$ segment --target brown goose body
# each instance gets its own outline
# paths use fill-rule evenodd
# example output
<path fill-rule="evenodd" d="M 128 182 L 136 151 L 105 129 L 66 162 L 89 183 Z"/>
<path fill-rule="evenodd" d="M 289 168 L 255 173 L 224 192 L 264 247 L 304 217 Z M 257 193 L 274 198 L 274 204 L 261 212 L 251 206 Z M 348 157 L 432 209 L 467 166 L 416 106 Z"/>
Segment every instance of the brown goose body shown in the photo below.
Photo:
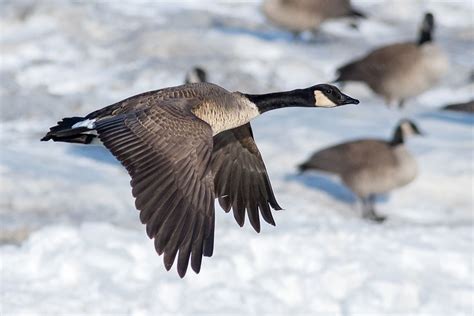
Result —
<path fill-rule="evenodd" d="M 438 46 L 431 44 L 425 44 L 420 47 L 415 43 L 399 43 L 377 49 L 361 59 L 339 68 L 340 80 L 345 81 L 358 81 L 366 83 L 374 92 L 384 97 L 387 103 L 390 103 L 410 98 L 418 95 L 435 85 L 446 71 L 448 67 L 447 59 L 445 55 Z"/>
<path fill-rule="evenodd" d="M 309 169 L 318 170 L 336 174 L 340 176 L 342 180 L 354 193 L 363 198 L 375 194 L 385 193 L 409 183 L 416 177 L 417 170 L 415 161 L 404 146 L 393 146 L 387 141 L 372 139 L 362 139 L 348 142 L 324 149 L 314 154 L 304 165 Z"/>
<path fill-rule="evenodd" d="M 259 115 L 258 109 L 238 92 L 230 92 L 221 87 L 211 83 L 193 83 L 144 93 L 124 100 L 103 109 L 93 112 L 85 117 L 88 119 L 102 119 L 110 116 L 114 116 L 138 110 L 144 110 L 157 107 L 157 103 L 168 108 L 179 108 L 190 111 L 197 117 L 201 119 L 210 125 L 214 135 L 224 130 L 242 125 L 248 122 L 253 118 Z"/>
<path fill-rule="evenodd" d="M 350 16 L 364 16 L 352 8 L 349 0 L 333 0 L 329 1 L 325 0 L 265 0 L 262 9 L 267 18 L 276 25 L 287 29 L 292 32 L 314 31 L 319 28 L 320 24 L 329 19 Z"/>
<path fill-rule="evenodd" d="M 336 87 L 328 85 L 317 85 L 309 88 L 271 94 L 253 95 L 231 92 L 211 83 L 195 83 L 148 92 L 131 97 L 91 113 L 84 117 L 65 118 L 50 130 L 42 140 L 90 144 L 97 136 L 127 170 L 131 177 L 131 185 L 136 207 L 140 212 L 140 221 L 145 224 L 148 236 L 154 239 L 156 251 L 164 256 L 165 267 L 169 270 L 177 257 L 178 272 L 181 277 L 185 275 L 189 260 L 195 273 L 200 271 L 202 256 L 211 256 L 213 252 L 214 226 L 214 201 L 216 197 L 226 212 L 233 210 L 236 221 L 242 226 L 247 212 L 250 223 L 256 231 L 260 231 L 260 213 L 265 221 L 274 225 L 271 209 L 281 210 L 273 193 L 264 163 L 253 138 L 249 121 L 257 115 L 270 110 L 287 106 L 328 107 L 359 102 L 341 93 Z"/>
<path fill-rule="evenodd" d="M 346 142 L 323 149 L 315 153 L 305 162 L 299 166 L 301 171 L 316 170 L 335 174 L 339 176 L 345 185 L 351 189 L 363 202 L 367 203 L 364 215 L 372 219 L 383 219 L 373 210 L 374 197 L 379 194 L 387 193 L 397 188 L 407 185 L 415 179 L 417 174 L 417 164 L 413 156 L 409 153 L 404 144 L 404 138 L 412 134 L 419 134 L 417 127 L 410 121 L 402 121 L 396 128 L 393 139 L 389 141 L 374 139 L 363 139 Z"/>
<path fill-rule="evenodd" d="M 376 49 L 365 56 L 349 63 L 339 68 L 337 81 L 357 81 L 366 83 L 375 93 L 383 97 L 388 104 L 398 102 L 401 106 L 405 100 L 416 96 L 424 92 L 434 86 L 443 76 L 449 68 L 449 62 L 445 54 L 440 47 L 435 44 L 432 40 L 433 24 L 428 24 L 425 20 L 420 36 L 418 43 L 413 42 L 399 43 L 389 45 Z M 427 16 L 432 18 L 432 14 Z"/>

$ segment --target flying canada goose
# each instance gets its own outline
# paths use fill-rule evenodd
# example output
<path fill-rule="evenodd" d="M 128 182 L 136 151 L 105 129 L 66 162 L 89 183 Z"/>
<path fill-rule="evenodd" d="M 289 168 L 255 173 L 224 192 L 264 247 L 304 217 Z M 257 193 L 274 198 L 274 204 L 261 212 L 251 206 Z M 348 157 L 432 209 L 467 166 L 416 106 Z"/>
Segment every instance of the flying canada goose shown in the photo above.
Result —
<path fill-rule="evenodd" d="M 98 137 L 127 170 L 131 177 L 131 185 L 136 207 L 140 212 L 140 221 L 145 224 L 148 237 L 153 238 L 158 255 L 164 254 L 164 263 L 167 270 L 171 268 L 177 255 L 177 269 L 180 276 L 184 277 L 191 255 L 191 267 L 197 274 L 200 270 L 202 255 L 211 256 L 213 252 L 214 224 L 214 199 L 218 198 L 221 206 L 227 212 L 233 209 L 234 216 L 239 225 L 243 225 L 246 211 L 251 224 L 256 231 L 260 230 L 259 211 L 266 222 L 275 225 L 270 209 L 281 210 L 276 200 L 260 153 L 254 141 L 249 121 L 259 115 L 271 110 L 288 107 L 332 107 L 347 104 L 356 104 L 360 101 L 343 94 L 335 86 L 320 84 L 304 89 L 258 95 L 230 92 L 216 85 L 208 83 L 194 83 L 148 92 L 131 97 L 81 117 L 65 118 L 50 130 L 42 140 L 88 144 Z"/>
<path fill-rule="evenodd" d="M 420 94 L 435 85 L 448 69 L 449 65 L 448 59 L 441 49 L 433 43 L 434 19 L 432 13 L 427 13 L 424 17 L 417 44 L 409 42 L 393 44 L 376 49 L 364 57 L 343 66 L 337 70 L 339 76 L 335 82 L 354 81 L 364 82 L 376 93 L 385 98 L 388 105 L 396 101 L 401 108 L 406 99 Z"/>
<path fill-rule="evenodd" d="M 306 31 L 310 31 L 315 32 L 324 21 L 328 19 L 346 17 L 365 17 L 365 15 L 351 7 L 350 0 L 265 0 L 262 8 L 263 12 L 268 19 L 276 25 L 287 29 L 296 36 L 300 33 Z"/>
<path fill-rule="evenodd" d="M 193 67 L 192 69 L 188 71 L 185 78 L 185 84 L 192 83 L 207 82 L 207 74 L 205 70 L 203 68 L 199 67 Z"/>
<path fill-rule="evenodd" d="M 417 176 L 417 165 L 415 160 L 403 144 L 407 136 L 414 135 L 422 135 L 414 123 L 408 120 L 403 120 L 398 124 L 391 141 L 386 141 L 374 139 L 363 139 L 342 143 L 322 150 L 315 153 L 305 162 L 299 166 L 300 171 L 315 170 L 336 174 L 342 179 L 343 183 L 351 189 L 362 201 L 364 217 L 376 221 L 382 221 L 386 218 L 375 213 L 374 206 L 376 195 L 388 192 L 396 188 L 401 187 L 411 182 Z"/>

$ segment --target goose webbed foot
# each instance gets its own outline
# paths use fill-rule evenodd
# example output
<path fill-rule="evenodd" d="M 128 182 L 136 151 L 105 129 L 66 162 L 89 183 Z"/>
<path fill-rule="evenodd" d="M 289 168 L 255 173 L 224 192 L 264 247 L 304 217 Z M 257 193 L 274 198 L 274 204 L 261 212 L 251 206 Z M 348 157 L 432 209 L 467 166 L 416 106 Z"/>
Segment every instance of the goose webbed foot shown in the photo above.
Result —
<path fill-rule="evenodd" d="M 380 223 L 384 222 L 387 218 L 386 216 L 380 215 L 379 215 L 373 211 L 365 213 L 364 213 L 363 217 L 366 219 L 379 223 Z"/>
<path fill-rule="evenodd" d="M 374 206 L 375 202 L 375 195 L 371 195 L 368 197 L 362 198 L 363 212 L 363 218 L 366 219 L 379 223 L 381 223 L 385 221 L 387 217 L 382 215 L 377 214 L 377 213 Z"/>

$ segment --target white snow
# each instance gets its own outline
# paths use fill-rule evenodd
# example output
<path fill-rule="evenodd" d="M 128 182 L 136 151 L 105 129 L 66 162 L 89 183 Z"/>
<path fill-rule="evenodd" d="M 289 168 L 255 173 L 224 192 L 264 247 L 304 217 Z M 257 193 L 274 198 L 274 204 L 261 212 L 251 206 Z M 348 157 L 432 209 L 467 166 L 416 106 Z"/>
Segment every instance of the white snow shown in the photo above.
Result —
<path fill-rule="evenodd" d="M 206 314 L 271 315 L 473 315 L 474 302 L 473 170 L 474 166 L 473 115 L 442 112 L 437 108 L 448 103 L 464 102 L 474 97 L 474 84 L 468 80 L 474 68 L 473 2 L 469 1 L 352 1 L 371 17 L 354 30 L 343 21 L 328 22 L 315 42 L 293 40 L 289 34 L 265 23 L 256 1 L 114 1 L 84 2 L 60 0 L 42 1 L 1 1 L 0 20 L 0 151 L 0 270 L 0 315 L 185 315 Z M 181 84 L 187 70 L 198 64 L 208 70 L 210 80 L 230 90 L 256 93 L 305 87 L 333 80 L 335 67 L 378 46 L 396 41 L 414 39 L 423 13 L 432 10 L 437 20 L 436 38 L 451 60 L 450 72 L 437 87 L 408 102 L 404 111 L 389 109 L 363 85 L 349 84 L 342 91 L 361 100 L 359 105 L 325 109 L 287 109 L 266 114 L 254 120 L 254 135 L 264 158 L 278 201 L 286 209 L 275 213 L 276 227 L 264 225 L 259 235 L 247 224 L 241 229 L 230 215 L 217 208 L 214 257 L 204 258 L 200 275 L 190 272 L 181 280 L 174 269 L 167 273 L 135 211 L 127 173 L 104 148 L 38 141 L 55 122 L 66 116 L 80 116 L 140 92 Z M 378 202 L 379 212 L 389 217 L 382 226 L 362 220 L 355 197 L 335 179 L 317 173 L 299 176 L 295 166 L 317 149 L 342 141 L 363 137 L 389 138 L 397 121 L 405 116 L 413 119 L 427 136 L 411 139 L 407 145 L 416 158 L 421 172 L 415 181 Z"/>

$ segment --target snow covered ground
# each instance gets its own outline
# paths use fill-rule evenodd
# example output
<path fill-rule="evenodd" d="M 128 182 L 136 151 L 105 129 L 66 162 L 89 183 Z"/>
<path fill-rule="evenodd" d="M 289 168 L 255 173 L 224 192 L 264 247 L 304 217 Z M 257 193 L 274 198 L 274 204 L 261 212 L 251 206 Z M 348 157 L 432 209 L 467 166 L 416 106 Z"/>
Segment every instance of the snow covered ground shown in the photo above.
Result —
<path fill-rule="evenodd" d="M 474 98 L 474 84 L 468 80 L 474 68 L 473 1 L 354 1 L 356 6 L 371 16 L 354 31 L 345 20 L 326 24 L 316 41 L 294 41 L 290 35 L 265 23 L 255 1 L 65 1 L 1 0 L 0 5 L 0 176 L 1 315 L 161 315 L 228 314 L 387 315 L 473 315 L 474 296 L 473 175 L 474 164 L 473 115 L 437 111 L 440 106 Z M 231 215 L 217 209 L 215 251 L 213 258 L 204 258 L 200 275 L 191 272 L 181 280 L 174 269 L 167 273 L 139 221 L 130 192 L 128 174 L 104 148 L 39 142 L 40 137 L 62 116 L 81 115 L 139 92 L 180 84 L 190 66 L 201 65 L 209 71 L 210 80 L 229 89 L 255 93 L 303 87 L 333 80 L 335 67 L 382 44 L 414 38 L 422 15 L 428 9 L 438 18 L 436 37 L 449 55 L 453 67 L 438 87 L 409 102 L 403 112 L 387 109 L 381 100 L 360 84 L 347 85 L 345 92 L 361 99 L 361 105 L 324 110 L 296 109 L 276 111 L 253 121 L 254 133 L 265 160 L 278 201 L 286 209 L 275 214 L 277 227 L 264 226 L 258 235 L 247 225 L 240 229 Z M 390 138 L 394 124 L 402 117 L 412 117 L 427 136 L 411 140 L 408 145 L 418 160 L 421 174 L 413 183 L 379 202 L 378 210 L 389 218 L 382 226 L 360 219 L 354 196 L 336 180 L 319 174 L 298 176 L 295 166 L 322 146 L 359 137 Z"/>

